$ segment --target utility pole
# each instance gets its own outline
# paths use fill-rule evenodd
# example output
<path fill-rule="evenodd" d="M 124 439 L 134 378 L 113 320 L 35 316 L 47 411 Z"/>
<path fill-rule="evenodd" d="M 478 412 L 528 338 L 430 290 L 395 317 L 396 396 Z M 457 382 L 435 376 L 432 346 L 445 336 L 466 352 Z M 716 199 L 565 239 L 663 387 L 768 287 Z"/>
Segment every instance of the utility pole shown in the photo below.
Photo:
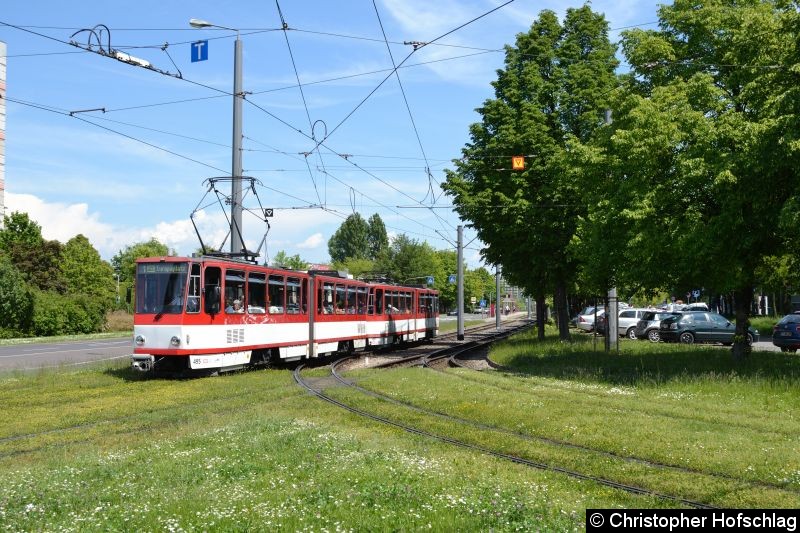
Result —
<path fill-rule="evenodd" d="M 463 277 L 464 273 L 463 264 L 463 226 L 458 224 L 457 231 L 457 316 L 457 340 L 464 340 L 464 318 L 463 314 L 464 306 L 464 281 Z"/>
<path fill-rule="evenodd" d="M 616 287 L 611 287 L 608 292 L 607 297 L 608 310 L 607 308 L 606 322 L 608 343 L 607 342 L 608 351 L 619 350 L 618 312 L 618 300 Z M 605 124 L 609 126 L 612 122 L 611 110 L 607 109 L 605 113 Z"/>
<path fill-rule="evenodd" d="M 496 267 L 496 303 L 495 307 L 496 323 L 496 329 L 500 329 L 501 325 L 500 312 L 500 274 L 501 270 L 498 264 Z"/>
<path fill-rule="evenodd" d="M 242 43 L 239 37 L 238 29 L 235 43 L 234 68 L 233 113 L 232 164 L 231 221 L 231 251 L 232 255 L 239 254 L 244 250 L 242 222 L 242 154 L 241 146 L 242 142 L 242 101 L 243 97 L 242 86 Z"/>
<path fill-rule="evenodd" d="M 221 26 L 204 20 L 192 18 L 189 22 L 190 26 L 197 28 L 203 28 L 214 27 L 236 32 L 236 37 L 234 49 L 233 115 L 231 190 L 231 218 L 230 222 L 231 250 L 232 256 L 241 255 L 244 249 L 242 222 L 242 124 L 242 102 L 244 95 L 242 87 L 242 43 L 240 39 L 240 33 L 238 29 Z"/>

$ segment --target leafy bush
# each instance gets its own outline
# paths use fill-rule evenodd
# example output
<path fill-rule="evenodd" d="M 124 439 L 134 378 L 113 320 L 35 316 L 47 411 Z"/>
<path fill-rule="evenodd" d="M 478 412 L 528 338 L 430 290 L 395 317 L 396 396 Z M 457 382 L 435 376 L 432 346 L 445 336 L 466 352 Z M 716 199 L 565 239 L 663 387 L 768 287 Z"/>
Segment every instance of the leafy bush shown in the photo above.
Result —
<path fill-rule="evenodd" d="M 36 295 L 33 314 L 33 333 L 37 336 L 48 336 L 98 332 L 102 330 L 105 322 L 105 315 L 102 303 L 83 295 L 63 295 L 51 292 L 38 292 Z"/>

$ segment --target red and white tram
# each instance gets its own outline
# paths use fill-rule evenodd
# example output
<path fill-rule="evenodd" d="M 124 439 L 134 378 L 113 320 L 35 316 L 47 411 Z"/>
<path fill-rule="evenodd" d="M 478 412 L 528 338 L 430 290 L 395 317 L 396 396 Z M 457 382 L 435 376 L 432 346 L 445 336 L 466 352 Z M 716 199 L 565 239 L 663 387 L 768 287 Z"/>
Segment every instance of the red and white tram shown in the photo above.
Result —
<path fill-rule="evenodd" d="M 275 360 L 289 361 L 317 357 L 335 352 L 349 352 L 401 342 L 431 339 L 439 333 L 438 292 L 430 289 L 381 283 L 372 283 L 340 277 L 334 272 L 303 272 L 267 267 L 229 259 L 203 256 L 195 258 L 167 257 L 139 259 L 136 266 L 133 369 L 171 372 L 231 370 Z"/>

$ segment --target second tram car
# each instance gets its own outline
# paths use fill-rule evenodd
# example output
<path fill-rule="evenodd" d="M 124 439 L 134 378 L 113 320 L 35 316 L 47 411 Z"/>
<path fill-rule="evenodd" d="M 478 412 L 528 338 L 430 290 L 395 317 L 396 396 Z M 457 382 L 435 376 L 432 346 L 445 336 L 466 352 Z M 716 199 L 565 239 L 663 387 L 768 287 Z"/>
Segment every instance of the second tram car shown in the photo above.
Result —
<path fill-rule="evenodd" d="M 277 360 L 291 361 L 403 342 L 431 339 L 439 333 L 438 292 L 431 289 L 348 279 L 333 272 L 302 272 L 269 267 L 223 258 L 203 256 L 190 258 L 168 257 L 139 259 L 136 263 L 133 368 L 144 371 L 183 372 L 198 370 L 209 372 L 231 370 Z"/>

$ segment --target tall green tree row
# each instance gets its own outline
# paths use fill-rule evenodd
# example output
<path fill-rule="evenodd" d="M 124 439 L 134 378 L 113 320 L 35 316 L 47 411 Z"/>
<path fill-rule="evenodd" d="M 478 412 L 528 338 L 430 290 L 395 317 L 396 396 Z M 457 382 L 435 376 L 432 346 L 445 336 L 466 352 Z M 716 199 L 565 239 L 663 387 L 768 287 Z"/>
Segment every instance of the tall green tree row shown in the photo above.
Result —
<path fill-rule="evenodd" d="M 562 26 L 552 12 L 543 11 L 528 33 L 518 35 L 515 46 L 506 48 L 506 63 L 493 84 L 496 97 L 478 109 L 483 121 L 470 127 L 470 141 L 444 186 L 462 216 L 474 226 L 487 246 L 484 252 L 489 261 L 501 264 L 508 279 L 540 298 L 545 291 L 554 292 L 557 305 L 574 279 L 594 294 L 616 284 L 630 293 L 695 288 L 734 295 L 737 329 L 734 356 L 746 354 L 744 339 L 755 286 L 764 283 L 795 283 L 798 252 L 800 133 L 800 50 L 800 11 L 795 0 L 678 0 L 659 9 L 659 29 L 624 31 L 622 49 L 631 71 L 615 77 L 614 47 L 608 42 L 606 21 L 587 6 L 568 10 Z M 511 155 L 526 155 L 526 171 L 514 173 L 508 170 Z M 612 111 L 610 124 L 602 117 L 606 108 Z"/>
<path fill-rule="evenodd" d="M 651 288 L 702 287 L 713 293 L 733 292 L 737 329 L 734 357 L 743 357 L 747 349 L 744 341 L 754 290 L 774 265 L 797 257 L 798 170 L 800 161 L 798 77 L 800 62 L 798 55 L 798 4 L 789 1 L 721 0 L 702 2 L 678 0 L 659 10 L 660 30 L 631 30 L 624 34 L 623 49 L 632 69 L 628 83 L 614 95 L 614 123 L 598 135 L 593 145 L 576 152 L 575 166 L 582 169 L 585 180 L 594 182 L 592 206 L 579 233 L 587 256 L 607 260 L 602 268 L 618 279 L 642 283 Z"/>
<path fill-rule="evenodd" d="M 585 6 L 567 10 L 563 25 L 552 11 L 543 11 L 528 32 L 517 35 L 515 46 L 506 46 L 505 68 L 498 71 L 497 80 L 492 83 L 496 97 L 488 100 L 477 110 L 483 121 L 470 126 L 470 139 L 443 186 L 461 215 L 487 245 L 482 253 L 489 262 L 502 265 L 504 277 L 536 297 L 539 319 L 544 320 L 543 306 L 546 293 L 554 293 L 561 338 L 568 338 L 566 295 L 576 276 L 577 263 L 568 250 L 579 220 L 587 210 L 579 188 L 580 184 L 566 168 L 567 152 L 572 142 L 587 142 L 603 123 L 610 93 L 617 84 L 615 49 L 608 39 L 608 25 L 604 17 Z M 511 157 L 525 155 L 525 171 L 511 171 Z M 542 322 L 538 331 L 543 336 Z"/>

